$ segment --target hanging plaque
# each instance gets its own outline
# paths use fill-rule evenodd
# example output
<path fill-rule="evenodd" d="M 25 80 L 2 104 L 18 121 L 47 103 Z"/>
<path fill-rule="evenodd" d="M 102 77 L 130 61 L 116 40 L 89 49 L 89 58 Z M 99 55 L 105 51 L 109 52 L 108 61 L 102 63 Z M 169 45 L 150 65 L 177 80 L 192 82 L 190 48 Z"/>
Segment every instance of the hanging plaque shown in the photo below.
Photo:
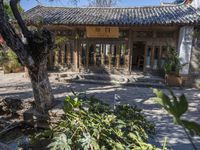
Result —
<path fill-rule="evenodd" d="M 95 26 L 87 26 L 86 29 L 87 37 L 90 38 L 119 38 L 119 28 L 117 27 L 111 27 Z"/>

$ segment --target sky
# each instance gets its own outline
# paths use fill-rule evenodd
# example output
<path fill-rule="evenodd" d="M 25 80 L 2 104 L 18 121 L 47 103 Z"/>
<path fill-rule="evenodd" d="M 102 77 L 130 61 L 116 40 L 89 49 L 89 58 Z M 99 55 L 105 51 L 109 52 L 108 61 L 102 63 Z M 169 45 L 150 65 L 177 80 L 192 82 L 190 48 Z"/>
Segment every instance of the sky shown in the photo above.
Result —
<path fill-rule="evenodd" d="M 142 6 L 146 6 L 159 5 L 161 1 L 162 2 L 172 2 L 175 0 L 120 0 L 117 5 L 117 7 L 127 7 Z M 71 0 L 56 0 L 53 2 L 49 2 L 49 0 L 38 0 L 40 1 L 40 5 L 51 6 L 61 6 L 65 7 L 74 6 L 70 1 Z M 21 5 L 22 7 L 25 11 L 39 4 L 36 0 L 21 0 Z M 88 0 L 79 0 L 79 3 L 78 1 L 77 6 L 83 7 L 88 5 Z"/>

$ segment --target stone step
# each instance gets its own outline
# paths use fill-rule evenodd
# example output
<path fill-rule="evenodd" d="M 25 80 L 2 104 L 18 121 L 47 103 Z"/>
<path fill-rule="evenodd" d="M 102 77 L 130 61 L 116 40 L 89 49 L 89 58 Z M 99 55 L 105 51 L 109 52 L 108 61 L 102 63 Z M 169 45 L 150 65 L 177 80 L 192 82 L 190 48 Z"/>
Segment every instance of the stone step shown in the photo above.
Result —
<path fill-rule="evenodd" d="M 141 82 L 127 83 L 128 82 L 120 83 L 122 82 L 109 81 L 93 80 L 73 80 L 75 81 L 71 81 L 77 83 L 94 84 L 109 85 L 119 85 L 130 86 L 145 87 L 149 87 L 160 88 L 164 88 L 166 87 L 165 84 L 161 83 L 155 83 L 145 82 L 147 83 Z"/>
<path fill-rule="evenodd" d="M 99 75 L 89 74 L 64 74 L 60 75 L 57 75 L 59 76 L 55 79 L 58 80 L 60 82 L 68 82 L 68 83 L 72 82 L 89 84 L 94 84 L 113 85 L 122 85 L 131 86 L 148 87 L 155 87 L 160 88 L 165 87 L 164 80 L 164 79 L 158 77 L 150 76 L 127 76 L 109 75 L 103 75 L 97 74 Z"/>
<path fill-rule="evenodd" d="M 159 77 L 147 76 L 145 76 L 141 78 L 131 78 L 130 77 L 129 82 L 135 82 L 133 81 L 142 82 L 147 82 L 156 83 L 160 83 L 158 82 L 164 83 L 164 79 Z"/>

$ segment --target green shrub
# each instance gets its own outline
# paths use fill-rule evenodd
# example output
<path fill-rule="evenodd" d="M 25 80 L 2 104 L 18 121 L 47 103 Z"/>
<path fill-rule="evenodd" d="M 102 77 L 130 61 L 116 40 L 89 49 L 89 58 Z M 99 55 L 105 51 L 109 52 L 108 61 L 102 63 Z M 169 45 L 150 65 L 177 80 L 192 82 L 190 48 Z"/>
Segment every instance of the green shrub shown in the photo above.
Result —
<path fill-rule="evenodd" d="M 11 72 L 15 69 L 19 67 L 21 67 L 21 65 L 18 60 L 18 58 L 14 52 L 10 49 L 9 49 L 5 51 L 2 50 L 0 53 L 0 65 L 4 67 L 4 71 L 7 72 Z"/>
<path fill-rule="evenodd" d="M 50 143 L 48 146 L 49 149 L 56 150 L 84 149 L 85 150 L 89 149 L 92 150 L 109 150 L 113 149 L 117 150 L 132 149 L 141 150 L 145 149 L 152 150 L 157 149 L 156 147 L 148 143 L 148 139 L 154 135 L 154 125 L 150 122 L 145 119 L 140 110 L 134 107 L 127 105 L 123 105 L 117 106 L 115 110 L 113 110 L 106 104 L 93 97 L 89 97 L 91 98 L 77 96 L 73 98 L 68 95 L 64 102 L 64 110 L 67 118 L 63 120 L 54 127 L 34 137 L 34 139 L 48 139 Z"/>
<path fill-rule="evenodd" d="M 175 73 L 179 73 L 179 72 L 182 68 L 185 64 L 184 65 L 182 64 L 181 63 L 181 58 L 180 60 L 178 52 L 174 49 L 175 48 L 170 47 L 169 46 L 169 50 L 167 52 L 167 58 L 163 66 L 163 69 L 165 73 L 166 74 L 174 72 Z"/>
<path fill-rule="evenodd" d="M 0 66 L 2 66 L 6 63 L 8 62 L 7 54 L 3 51 L 4 50 L 0 48 Z"/>

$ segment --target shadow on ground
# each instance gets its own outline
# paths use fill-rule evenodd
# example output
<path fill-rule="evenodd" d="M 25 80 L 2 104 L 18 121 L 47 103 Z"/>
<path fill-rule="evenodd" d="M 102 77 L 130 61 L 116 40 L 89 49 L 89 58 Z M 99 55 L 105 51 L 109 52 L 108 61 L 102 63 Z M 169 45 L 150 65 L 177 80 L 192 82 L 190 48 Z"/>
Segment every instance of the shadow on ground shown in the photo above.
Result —
<path fill-rule="evenodd" d="M 83 84 L 74 83 L 68 84 L 70 83 L 60 83 L 52 81 L 53 92 L 57 101 L 63 101 L 67 95 L 72 95 L 71 88 L 76 92 L 85 92 L 89 95 L 94 95 L 98 98 L 112 106 L 114 102 L 115 93 L 121 97 L 121 103 L 124 104 L 136 105 L 140 108 L 143 109 L 143 113 L 147 116 L 148 119 L 156 124 L 156 129 L 157 133 L 155 141 L 151 141 L 158 145 L 162 145 L 166 137 L 167 139 L 169 147 L 176 150 L 188 150 L 192 149 L 191 145 L 188 140 L 182 128 L 173 124 L 171 119 L 164 110 L 161 109 L 159 105 L 155 104 L 150 98 L 154 96 L 151 88 L 137 87 L 135 86 L 131 87 L 129 86 L 111 85 Z M 8 84 L 4 83 L 0 83 L 0 97 L 5 97 L 20 98 L 24 100 L 32 100 L 33 96 L 30 83 L 27 79 L 22 83 L 15 80 L 10 80 Z M 184 117 L 188 119 L 193 121 L 200 122 L 200 116 L 199 118 L 200 110 L 200 104 L 199 106 L 200 98 L 200 90 L 194 89 L 173 89 L 178 96 L 183 93 L 188 97 L 189 103 L 190 108 L 188 112 Z M 194 137 L 196 145 L 198 145 L 200 150 L 200 138 Z M 164 91 L 167 92 L 166 88 Z"/>

